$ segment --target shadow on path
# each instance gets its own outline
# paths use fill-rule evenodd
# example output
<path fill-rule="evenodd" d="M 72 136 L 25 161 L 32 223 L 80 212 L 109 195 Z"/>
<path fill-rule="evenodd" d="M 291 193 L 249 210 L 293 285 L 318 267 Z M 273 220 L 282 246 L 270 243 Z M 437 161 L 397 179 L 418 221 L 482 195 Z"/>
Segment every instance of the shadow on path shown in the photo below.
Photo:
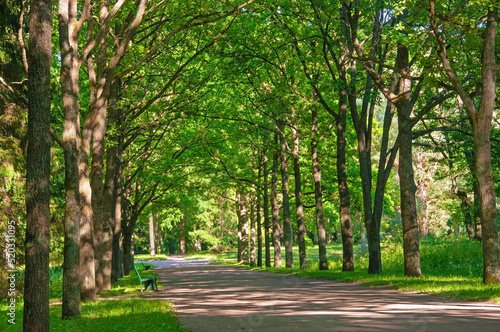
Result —
<path fill-rule="evenodd" d="M 173 302 L 180 321 L 188 330 L 195 332 L 244 331 L 265 332 L 314 331 L 458 331 L 500 331 L 500 305 L 483 303 L 454 301 L 431 296 L 322 280 L 305 279 L 292 276 L 246 270 L 227 266 L 208 265 L 207 261 L 185 261 L 178 259 L 165 262 L 147 261 L 159 267 L 155 270 L 164 286 L 160 291 L 143 295 L 147 298 L 167 300 Z"/>

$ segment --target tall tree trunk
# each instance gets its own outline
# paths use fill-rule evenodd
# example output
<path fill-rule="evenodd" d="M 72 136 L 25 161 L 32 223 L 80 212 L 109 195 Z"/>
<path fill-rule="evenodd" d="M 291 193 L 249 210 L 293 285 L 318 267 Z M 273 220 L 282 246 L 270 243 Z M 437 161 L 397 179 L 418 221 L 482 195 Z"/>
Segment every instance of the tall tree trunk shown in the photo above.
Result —
<path fill-rule="evenodd" d="M 99 257 L 96 261 L 100 262 L 96 269 L 96 285 L 99 293 L 104 288 L 108 290 L 112 283 L 116 281 L 123 276 L 121 242 L 121 213 L 122 209 L 121 202 L 121 163 L 122 145 L 123 141 L 120 135 L 115 134 L 111 139 L 111 143 L 106 152 L 106 167 L 102 202 L 102 220 L 98 230 L 102 232 L 99 236 L 100 240 L 98 249 Z M 109 98 L 108 117 L 108 127 L 116 130 L 120 123 L 120 111 L 116 106 L 120 85 L 120 81 L 114 81 Z M 109 263 L 111 263 L 111 277 L 107 272 L 110 268 Z M 99 221 L 96 218 L 95 224 Z"/>
<path fill-rule="evenodd" d="M 263 153 L 264 158 L 263 165 L 263 173 L 264 177 L 263 184 L 264 197 L 263 198 L 264 202 L 263 206 L 264 212 L 264 226 L 265 248 L 265 267 L 271 267 L 270 250 L 270 245 L 271 241 L 270 234 L 269 211 L 269 199 L 268 176 L 268 160 L 267 155 L 265 150 Z"/>
<path fill-rule="evenodd" d="M 240 201 L 240 196 L 238 192 L 236 192 L 235 203 L 235 209 L 237 216 L 238 223 L 237 225 L 238 237 L 238 241 L 237 250 L 238 248 L 237 255 L 237 262 L 241 262 L 242 258 L 242 253 L 243 249 L 242 244 L 242 225 L 243 223 L 241 214 Z"/>
<path fill-rule="evenodd" d="M 372 76 L 376 76 L 375 70 L 372 64 L 367 64 L 361 62 L 370 75 L 366 76 L 365 90 L 360 115 L 358 115 L 357 104 L 356 79 L 356 62 L 351 60 L 351 68 L 350 70 L 351 82 L 346 79 L 344 70 L 339 71 L 344 82 L 348 88 L 348 96 L 350 112 L 352 117 L 358 140 L 358 151 L 360 167 L 360 174 L 363 197 L 363 213 L 368 242 L 369 261 L 368 274 L 382 274 L 382 268 L 380 246 L 380 220 L 375 213 L 375 209 L 380 209 L 380 217 L 381 219 L 382 206 L 377 206 L 376 204 L 383 204 L 383 197 L 386 181 L 381 180 L 386 177 L 385 159 L 380 159 L 379 164 L 379 170 L 383 169 L 384 173 L 379 173 L 379 177 L 377 180 L 377 189 L 382 196 L 378 196 L 372 211 L 372 165 L 371 161 L 372 131 L 373 114 L 376 100 L 373 80 Z M 357 25 L 359 17 L 359 11 L 355 13 L 352 24 L 348 26 L 347 11 L 348 9 L 344 3 L 341 9 L 341 14 L 346 32 L 344 33 L 349 42 L 349 53 L 354 55 L 354 49 L 358 57 L 362 52 L 358 39 L 357 34 Z M 372 35 L 372 43 L 369 58 L 377 58 L 377 51 L 381 29 L 381 24 L 382 10 L 378 10 L 375 16 Z M 395 83 L 394 79 L 390 91 L 394 90 Z M 381 150 L 381 154 L 385 154 L 387 150 Z"/>
<path fill-rule="evenodd" d="M 491 162 L 491 144 L 490 137 L 492 118 L 496 100 L 496 92 L 497 74 L 498 66 L 495 62 L 496 57 L 495 44 L 497 31 L 498 15 L 499 10 L 498 6 L 490 8 L 488 12 L 488 19 L 486 29 L 483 35 L 484 42 L 482 76 L 483 87 L 481 100 L 478 111 L 476 112 L 472 126 L 473 130 L 476 176 L 479 189 L 479 194 L 481 213 L 481 222 L 483 246 L 483 262 L 484 266 L 483 279 L 484 284 L 500 284 L 500 251 L 497 218 L 495 184 L 493 178 Z"/>
<path fill-rule="evenodd" d="M 293 237 L 290 213 L 289 195 L 288 172 L 287 150 L 285 132 L 285 124 L 283 121 L 279 121 L 278 126 L 280 133 L 279 137 L 280 141 L 280 152 L 282 189 L 283 221 L 284 239 L 286 268 L 294 268 L 292 245 L 293 247 Z"/>
<path fill-rule="evenodd" d="M 256 189 L 255 202 L 256 216 L 255 214 L 256 222 L 256 229 L 257 261 L 256 263 L 258 267 L 262 267 L 262 231 L 261 208 L 261 201 L 262 193 L 259 184 Z M 262 175 L 262 165 L 263 161 L 261 152 L 259 152 L 258 159 L 258 171 L 257 178 L 259 182 Z"/>
<path fill-rule="evenodd" d="M 241 219 L 241 254 L 240 261 L 244 264 L 249 264 L 249 231 L 248 215 L 247 196 L 243 192 L 240 196 L 239 204 Z"/>
<path fill-rule="evenodd" d="M 319 258 L 319 270 L 328 270 L 328 264 L 326 254 L 326 233 L 324 225 L 324 218 L 322 200 L 321 175 L 321 171 L 318 154 L 318 140 L 317 136 L 318 126 L 318 119 L 316 106 L 313 106 L 312 111 L 312 131 L 311 148 L 313 169 L 315 192 L 316 220 L 318 240 Z"/>
<path fill-rule="evenodd" d="M 105 283 L 107 287 L 108 273 L 104 273 L 104 270 L 108 270 L 108 264 L 112 264 L 112 280 L 118 279 L 123 276 L 123 253 L 122 240 L 123 236 L 122 229 L 122 213 L 127 210 L 124 209 L 126 201 L 124 200 L 122 183 L 123 175 L 123 136 L 120 135 L 118 139 L 118 146 L 114 159 L 116 172 L 114 173 L 113 186 L 113 192 L 114 210 L 111 211 L 111 218 L 109 223 L 104 223 L 105 228 L 104 234 L 109 234 L 104 237 L 103 246 L 103 266 L 104 264 L 103 272 Z"/>
<path fill-rule="evenodd" d="M 296 120 L 296 112 L 293 107 L 292 112 L 293 123 L 291 129 L 292 133 L 293 147 L 292 152 L 294 168 L 295 186 L 295 196 L 296 206 L 297 224 L 298 230 L 297 234 L 299 250 L 300 269 L 307 269 L 307 258 L 305 240 L 305 233 L 306 233 L 304 216 L 302 199 L 301 180 L 300 168 L 299 151 L 299 137 Z"/>
<path fill-rule="evenodd" d="M 337 177 L 340 202 L 339 211 L 341 227 L 343 250 L 343 262 L 342 271 L 354 271 L 354 256 L 352 232 L 350 206 L 350 194 L 347 179 L 346 150 L 347 141 L 346 140 L 346 130 L 347 104 L 348 100 L 347 95 L 347 85 L 339 91 L 339 109 L 337 121 Z"/>
<path fill-rule="evenodd" d="M 51 35 L 52 27 L 52 1 L 41 1 L 31 0 L 30 5 L 30 32 L 28 54 L 28 141 L 26 183 L 26 211 L 27 215 L 25 237 L 25 277 L 23 327 L 23 331 L 49 331 L 49 272 L 50 214 L 50 151 L 51 147 L 50 126 L 51 91 L 50 86 L 51 53 L 52 39 Z M 14 270 L 13 265 L 6 268 L 10 274 L 9 270 Z M 11 244 L 5 236 L 6 245 Z"/>
<path fill-rule="evenodd" d="M 59 0 L 59 33 L 61 60 L 61 74 L 60 78 L 64 112 L 63 131 L 63 136 L 65 163 L 65 206 L 64 229 L 63 293 L 62 298 L 62 317 L 67 318 L 80 315 L 80 288 L 79 271 L 80 259 L 79 255 L 80 239 L 79 234 L 81 213 L 80 206 L 79 171 L 79 147 L 80 139 L 78 74 L 79 70 L 78 47 L 78 31 L 72 27 L 77 27 L 77 3 L 66 0 Z"/>
<path fill-rule="evenodd" d="M 403 230 L 404 272 L 406 276 L 421 277 L 418 225 L 416 202 L 416 186 L 414 182 L 414 175 L 412 159 L 412 127 L 410 115 L 411 111 L 410 101 L 411 87 L 410 70 L 408 66 L 408 49 L 402 45 L 398 45 L 396 64 L 396 68 L 404 74 L 399 77 L 399 93 L 401 97 L 396 106 L 398 113 L 399 154 L 399 169 L 401 204 L 401 211 Z"/>
<path fill-rule="evenodd" d="M 123 227 L 123 263 L 124 275 L 128 275 L 133 268 L 134 260 L 133 235 L 138 216 L 133 212 L 128 221 L 127 225 Z"/>
<path fill-rule="evenodd" d="M 277 178 L 279 158 L 279 151 L 275 149 L 273 152 L 272 177 L 271 184 L 271 198 L 272 220 L 273 233 L 274 255 L 274 268 L 281 268 L 281 244 L 280 233 L 281 233 L 279 221 L 279 208 L 277 200 Z M 277 141 L 277 137 L 275 135 L 275 142 Z"/>
<path fill-rule="evenodd" d="M 153 214 L 151 213 L 149 217 L 149 234 L 150 250 L 150 254 L 151 256 L 155 256 L 156 255 L 155 244 L 156 243 L 155 236 L 155 228 Z"/>
<path fill-rule="evenodd" d="M 256 217 L 257 239 L 257 265 L 258 267 L 262 267 L 262 229 L 261 208 L 261 191 L 259 190 L 257 191 L 256 202 Z"/>
<path fill-rule="evenodd" d="M 81 215 L 80 224 L 80 281 L 81 285 L 80 296 L 82 301 L 96 301 L 94 253 L 93 224 L 93 212 L 91 199 L 92 195 L 90 183 L 88 162 L 89 160 L 92 129 L 85 126 L 83 133 L 82 141 L 80 151 L 80 157 L 79 174 Z"/>
<path fill-rule="evenodd" d="M 96 114 L 93 126 L 93 142 L 92 151 L 91 180 L 90 184 L 92 193 L 91 202 L 93 213 L 94 260 L 95 282 L 96 293 L 100 293 L 103 288 L 103 261 L 105 236 L 103 232 L 105 223 L 109 223 L 109 219 L 106 208 L 109 212 L 111 201 L 105 202 L 106 199 L 112 199 L 105 194 L 103 181 L 104 179 L 104 139 L 106 132 L 106 120 L 107 104 L 102 104 L 97 102 L 99 98 L 103 98 L 102 94 L 103 90 L 103 84 L 105 84 L 107 53 L 108 46 L 105 38 L 103 38 L 98 45 L 97 58 L 97 71 L 95 74 L 92 57 L 88 57 L 89 79 L 91 82 L 91 96 L 90 111 Z M 101 5 L 100 22 L 103 23 L 108 13 L 109 3 L 105 2 Z M 116 103 L 116 90 L 112 88 L 110 103 Z M 105 238 L 110 238 L 108 233 Z M 111 166 L 114 171 L 114 165 L 112 161 L 113 166 Z"/>
<path fill-rule="evenodd" d="M 118 165 L 118 170 L 115 181 L 114 190 L 114 195 L 115 209 L 111 216 L 111 222 L 105 224 L 105 228 L 103 244 L 104 251 L 103 260 L 103 285 L 108 286 L 108 274 L 105 270 L 109 269 L 109 262 L 111 262 L 111 277 L 109 283 L 113 283 L 124 275 L 123 266 L 122 228 L 122 211 L 124 211 L 122 204 L 124 202 L 122 194 L 121 181 L 122 171 L 121 165 Z"/>
<path fill-rule="evenodd" d="M 187 253 L 186 242 L 186 216 L 184 215 L 182 216 L 181 216 L 179 224 L 179 237 L 180 253 L 185 255 Z"/>
<path fill-rule="evenodd" d="M 250 266 L 253 267 L 256 265 L 256 233 L 255 226 L 256 222 L 255 209 L 255 198 L 252 194 L 250 197 L 249 205 L 250 203 L 250 231 L 249 235 L 250 245 Z"/>
<path fill-rule="evenodd" d="M 163 238 L 158 214 L 154 215 L 154 232 L 155 238 L 154 240 L 155 244 L 155 248 L 156 254 L 161 253 L 159 254 L 164 253 L 163 248 Z"/>

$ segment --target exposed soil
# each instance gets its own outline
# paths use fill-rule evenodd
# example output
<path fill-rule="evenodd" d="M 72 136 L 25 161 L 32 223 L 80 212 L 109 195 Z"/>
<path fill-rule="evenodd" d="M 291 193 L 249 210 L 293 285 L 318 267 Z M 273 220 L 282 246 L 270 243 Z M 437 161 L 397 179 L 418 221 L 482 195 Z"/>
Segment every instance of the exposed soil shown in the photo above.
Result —
<path fill-rule="evenodd" d="M 323 331 L 480 331 L 500 331 L 500 305 L 478 302 L 464 302 L 445 299 L 432 296 L 323 280 L 307 279 L 292 276 L 246 270 L 235 267 L 215 265 L 208 265 L 206 261 L 185 261 L 177 257 L 164 262 L 147 262 L 159 267 L 155 270 L 165 288 L 145 294 L 147 298 L 172 301 L 181 324 L 193 332 L 252 331 L 256 332 Z"/>

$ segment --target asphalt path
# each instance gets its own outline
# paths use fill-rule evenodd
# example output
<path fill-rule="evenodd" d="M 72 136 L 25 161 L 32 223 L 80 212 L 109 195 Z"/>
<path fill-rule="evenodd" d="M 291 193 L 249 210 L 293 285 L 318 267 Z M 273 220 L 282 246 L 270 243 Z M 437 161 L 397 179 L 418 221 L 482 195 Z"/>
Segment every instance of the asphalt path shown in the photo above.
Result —
<path fill-rule="evenodd" d="M 464 331 L 500 331 L 500 306 L 491 303 L 458 301 L 420 294 L 402 292 L 395 290 L 322 280 L 300 278 L 294 276 L 246 270 L 241 268 L 217 265 L 210 265 L 208 261 L 187 261 L 175 256 L 166 261 L 144 261 L 157 267 L 155 271 L 164 287 L 158 291 L 146 293 L 145 298 L 172 301 L 180 322 L 191 332 L 251 331 L 260 332 L 319 331 L 447 331 L 459 332 Z"/>

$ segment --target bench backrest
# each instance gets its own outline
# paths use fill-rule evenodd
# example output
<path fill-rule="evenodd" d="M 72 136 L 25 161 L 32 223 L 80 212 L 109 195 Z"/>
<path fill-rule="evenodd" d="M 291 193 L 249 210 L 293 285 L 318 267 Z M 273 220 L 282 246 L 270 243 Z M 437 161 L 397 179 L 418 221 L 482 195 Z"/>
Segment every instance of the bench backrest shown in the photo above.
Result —
<path fill-rule="evenodd" d="M 134 270 L 137 275 L 140 280 L 141 278 L 141 277 L 136 267 L 135 266 L 134 264 Z"/>

